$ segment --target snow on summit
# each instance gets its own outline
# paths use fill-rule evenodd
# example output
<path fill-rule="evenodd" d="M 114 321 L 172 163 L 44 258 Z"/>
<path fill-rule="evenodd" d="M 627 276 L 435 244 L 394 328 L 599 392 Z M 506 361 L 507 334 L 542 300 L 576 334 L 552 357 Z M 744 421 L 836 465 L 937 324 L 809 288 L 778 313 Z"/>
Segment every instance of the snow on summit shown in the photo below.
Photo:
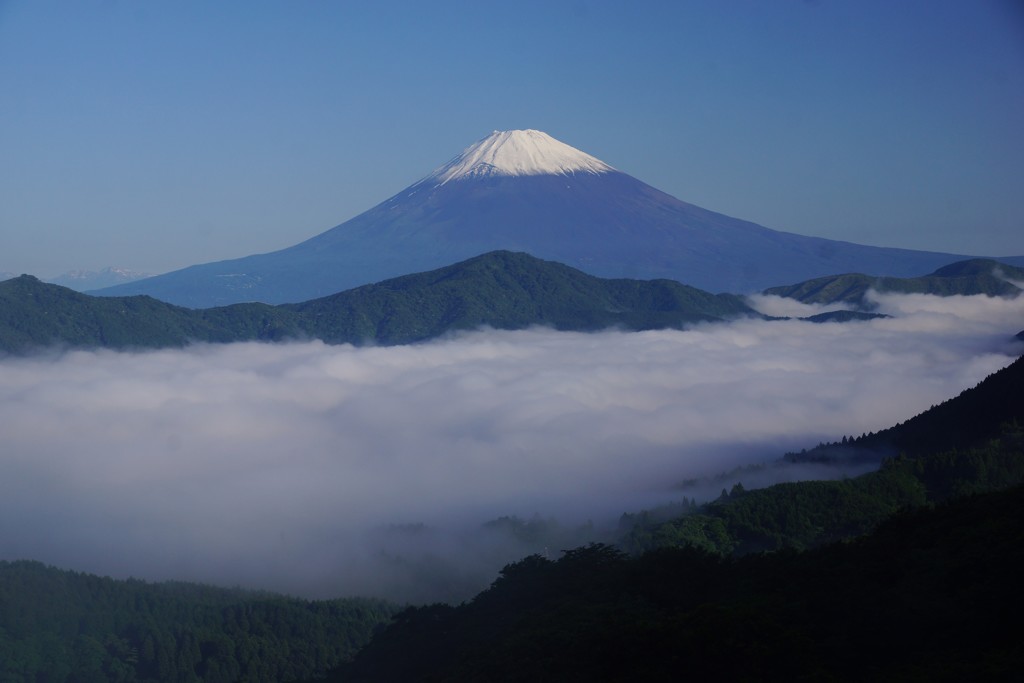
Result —
<path fill-rule="evenodd" d="M 428 178 L 443 184 L 453 180 L 471 177 L 541 175 L 570 175 L 576 173 L 598 174 L 613 171 L 613 167 L 540 131 L 534 130 L 513 130 L 509 131 L 497 131 L 472 145 L 446 164 L 435 170 Z"/>

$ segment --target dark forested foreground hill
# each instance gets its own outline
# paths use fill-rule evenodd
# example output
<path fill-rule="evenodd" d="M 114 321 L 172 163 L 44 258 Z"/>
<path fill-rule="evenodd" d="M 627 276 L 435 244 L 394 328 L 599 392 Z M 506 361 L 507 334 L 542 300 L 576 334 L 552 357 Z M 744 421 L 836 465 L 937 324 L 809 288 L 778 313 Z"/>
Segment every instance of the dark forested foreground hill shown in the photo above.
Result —
<path fill-rule="evenodd" d="M 21 353 L 48 346 L 80 348 L 152 348 L 182 346 L 191 342 L 220 342 L 317 338 L 329 343 L 400 344 L 426 340 L 448 332 L 488 326 L 499 329 L 519 329 L 540 324 L 562 330 L 588 331 L 616 327 L 632 330 L 681 327 L 687 324 L 756 314 L 737 296 L 715 295 L 671 281 L 608 280 L 597 278 L 558 263 L 543 261 L 522 253 L 493 252 L 439 270 L 401 277 L 304 303 L 276 306 L 254 303 L 196 310 L 171 305 L 146 296 L 120 297 L 93 297 L 23 276 L 0 283 L 0 352 Z"/>
<path fill-rule="evenodd" d="M 900 457 L 884 461 L 880 469 L 855 478 L 777 484 L 763 489 L 745 490 L 740 482 L 718 499 L 702 506 L 692 505 L 668 515 L 656 511 L 622 516 L 623 547 L 635 552 L 670 546 L 693 546 L 720 554 L 740 556 L 756 552 L 811 548 L 865 534 L 899 510 L 938 503 L 961 496 L 992 491 L 1024 483 L 1024 431 L 1017 423 L 1005 426 L 999 436 L 971 448 L 946 450 L 918 457 Z"/>
<path fill-rule="evenodd" d="M 204 682 L 264 681 L 276 683 L 318 675 L 348 658 L 369 639 L 374 629 L 394 614 L 394 607 L 380 601 L 362 600 L 307 601 L 266 594 L 181 583 L 152 584 L 135 580 L 121 581 L 47 567 L 37 562 L 0 562 L 0 682 L 47 681 Z"/>
<path fill-rule="evenodd" d="M 710 676 L 720 680 L 1011 680 L 1024 664 L 1021 627 L 1003 628 L 1024 605 L 1018 574 L 1024 553 L 1024 413 L 1018 410 L 1007 422 L 954 448 L 917 448 L 914 455 L 887 460 L 879 471 L 848 480 L 800 482 L 746 492 L 740 484 L 709 505 L 694 505 L 671 519 L 642 514 L 624 516 L 624 546 L 634 555 L 600 544 L 568 551 L 557 561 L 534 555 L 505 568 L 490 589 L 460 607 L 438 605 L 404 611 L 355 658 L 326 679 L 336 681 L 511 681 L 678 680 L 682 677 Z M 987 401 L 998 401 L 1005 381 L 1014 384 L 1024 365 L 1022 359 L 983 382 L 975 392 L 947 402 L 943 420 L 966 421 Z"/>
<path fill-rule="evenodd" d="M 732 482 L 731 490 L 723 490 L 719 499 L 700 507 L 694 501 L 671 509 L 622 515 L 622 546 L 634 552 L 660 547 L 691 545 L 713 552 L 736 555 L 787 548 L 805 549 L 867 533 L 886 518 L 903 508 L 942 502 L 957 496 L 1002 489 L 1024 481 L 1024 372 L 1024 356 L 951 399 L 903 423 L 879 433 L 820 446 L 762 467 L 786 467 L 808 463 L 863 461 L 882 464 L 879 470 L 855 478 L 780 484 L 761 489 L 745 490 L 742 484 L 744 472 L 755 476 L 757 468 L 735 471 L 721 478 L 722 485 Z"/>
<path fill-rule="evenodd" d="M 869 290 L 885 293 L 918 293 L 944 296 L 959 295 L 1018 296 L 1021 292 L 1020 283 L 1024 283 L 1024 269 L 989 259 L 971 259 L 950 264 L 924 276 L 909 278 L 871 276 L 857 273 L 827 276 L 791 285 L 769 288 L 763 293 L 796 299 L 802 302 L 819 304 L 846 303 L 858 306 L 870 306 L 863 298 Z"/>
<path fill-rule="evenodd" d="M 884 430 L 847 439 L 840 443 L 824 444 L 798 454 L 787 454 L 786 459 L 792 462 L 811 461 L 861 460 L 876 461 L 902 453 L 912 456 L 931 453 L 945 449 L 963 449 L 978 445 L 999 434 L 1002 425 L 1015 421 L 1024 422 L 1024 358 L 1022 356 L 1005 368 L 988 376 L 978 384 L 910 419 Z"/>
<path fill-rule="evenodd" d="M 404 611 L 349 664 L 331 674 L 330 681 L 671 681 L 686 680 L 954 681 L 1014 680 L 1024 663 L 1018 615 L 1024 607 L 1024 591 L 1019 590 L 1019 572 L 1024 560 L 1024 489 L 1017 488 L 897 515 L 868 537 L 803 553 L 786 552 L 729 559 L 690 548 L 663 549 L 632 558 L 608 546 L 595 545 L 568 552 L 555 562 L 536 555 L 506 567 L 490 589 L 460 607 L 437 605 Z"/>

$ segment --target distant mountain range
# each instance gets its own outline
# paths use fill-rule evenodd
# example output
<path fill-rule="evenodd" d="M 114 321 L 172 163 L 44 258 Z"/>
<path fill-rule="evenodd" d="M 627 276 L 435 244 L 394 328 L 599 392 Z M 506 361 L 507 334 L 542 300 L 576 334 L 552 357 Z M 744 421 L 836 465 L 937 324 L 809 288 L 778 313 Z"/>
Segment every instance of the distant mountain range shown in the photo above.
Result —
<path fill-rule="evenodd" d="M 588 331 L 614 327 L 632 330 L 681 327 L 689 323 L 759 315 L 735 295 L 715 295 L 671 281 L 604 280 L 569 267 L 512 252 L 493 252 L 442 269 L 398 278 L 302 303 L 276 306 L 254 303 L 195 310 L 172 305 L 147 296 L 93 297 L 25 275 L 0 283 L 0 350 L 17 354 L 45 346 L 140 348 L 179 346 L 192 342 L 220 342 L 317 338 L 329 343 L 398 344 L 427 340 L 448 332 L 488 326 L 500 329 L 519 329 L 540 324 L 562 330 Z"/>
<path fill-rule="evenodd" d="M 103 296 L 148 295 L 178 305 L 201 308 L 252 301 L 277 304 L 304 301 L 410 273 L 426 271 L 494 250 L 522 251 L 606 278 L 670 279 L 713 292 L 751 293 L 774 285 L 847 272 L 904 277 L 917 276 L 967 256 L 867 246 L 777 231 L 685 203 L 632 177 L 587 154 L 535 130 L 498 131 L 482 139 L 420 181 L 360 215 L 306 241 L 280 251 L 203 264 L 94 292 Z M 1009 261 L 1024 266 L 1024 256 Z"/>
<path fill-rule="evenodd" d="M 0 352 L 21 353 L 48 346 L 83 348 L 154 348 L 182 346 L 195 342 L 275 341 L 314 338 L 330 343 L 395 345 L 429 340 L 454 331 L 482 328 L 511 329 L 544 326 L 559 330 L 593 331 L 611 328 L 630 330 L 681 328 L 694 323 L 762 316 L 737 295 L 711 293 L 668 280 L 601 279 L 560 263 L 542 260 L 521 252 L 495 251 L 436 270 L 399 277 L 297 304 L 248 303 L 193 310 L 145 296 L 101 297 L 84 294 L 25 275 L 0 282 Z M 1017 278 L 1024 270 L 987 260 L 969 260 L 946 267 L 927 277 L 906 279 L 845 275 L 765 291 L 813 302 L 849 304 L 852 308 L 866 308 L 855 295 L 873 285 L 881 291 L 912 291 L 943 295 L 968 294 L 1011 295 L 1021 291 L 1000 277 Z M 885 317 L 867 310 L 837 310 L 803 318 L 812 322 L 843 322 Z"/>
<path fill-rule="evenodd" d="M 877 277 L 856 273 L 828 276 L 791 285 L 768 288 L 763 293 L 795 299 L 805 303 L 824 304 L 843 303 L 870 308 L 870 302 L 865 301 L 864 296 L 870 290 L 882 293 L 920 293 L 946 296 L 955 294 L 964 295 L 983 294 L 991 296 L 1018 296 L 1024 288 L 1024 269 L 989 259 L 973 259 L 951 264 L 924 276 L 911 278 Z"/>
<path fill-rule="evenodd" d="M 144 273 L 124 268 L 114 267 L 108 267 L 98 271 L 73 270 L 56 277 L 45 280 L 50 283 L 60 285 L 78 291 L 88 291 L 113 286 L 151 277 L 151 273 Z"/>
<path fill-rule="evenodd" d="M 122 284 L 136 280 L 151 277 L 151 274 L 115 267 L 108 267 L 98 271 L 74 270 L 44 281 L 58 285 L 82 292 Z M 0 281 L 16 278 L 17 274 L 9 272 L 0 272 Z"/>

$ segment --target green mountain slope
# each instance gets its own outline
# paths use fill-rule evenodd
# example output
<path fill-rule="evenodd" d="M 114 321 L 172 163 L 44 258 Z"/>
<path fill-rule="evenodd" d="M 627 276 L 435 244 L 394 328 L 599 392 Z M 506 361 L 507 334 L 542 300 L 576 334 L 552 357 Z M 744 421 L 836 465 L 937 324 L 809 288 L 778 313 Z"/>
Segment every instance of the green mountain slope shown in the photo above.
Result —
<path fill-rule="evenodd" d="M 879 470 L 851 479 L 778 484 L 763 489 L 745 490 L 740 483 L 703 508 L 693 506 L 671 519 L 649 513 L 623 516 L 624 546 L 634 551 L 689 544 L 724 554 L 741 554 L 784 548 L 805 548 L 864 534 L 899 509 L 944 501 L 955 496 L 989 491 L 1024 483 L 1024 398 L 1017 389 L 1024 383 L 1024 356 L 967 391 L 907 421 L 876 434 L 827 445 L 784 457 L 787 463 L 863 460 L 877 462 L 887 455 Z M 742 471 L 736 471 L 731 481 L 742 481 Z"/>
<path fill-rule="evenodd" d="M 1024 489 L 1017 488 L 899 515 L 865 538 L 802 553 L 773 553 L 729 559 L 688 548 L 665 549 L 632 558 L 600 544 L 569 551 L 556 561 L 535 555 L 505 567 L 489 589 L 461 606 L 433 605 L 404 611 L 354 658 L 326 679 L 332 681 L 675 681 L 689 678 L 731 681 L 910 681 L 1014 680 L 1024 662 L 1016 616 L 1024 606 L 1024 593 L 1018 589 L 1020 563 L 1024 561 Z"/>
<path fill-rule="evenodd" d="M 0 681 L 207 681 L 289 681 L 320 674 L 348 658 L 369 639 L 374 629 L 390 618 L 396 608 L 377 600 L 306 601 L 277 595 L 183 583 L 152 584 L 137 580 L 122 581 L 52 568 L 36 562 L 0 562 Z"/>
<path fill-rule="evenodd" d="M 997 435 L 1005 424 L 1024 421 L 1024 356 L 1004 368 L 988 376 L 977 385 L 903 422 L 881 431 L 847 439 L 840 443 L 823 444 L 798 454 L 787 454 L 786 459 L 792 462 L 810 461 L 851 460 L 878 461 L 885 457 L 905 454 L 913 457 L 949 448 L 962 449 L 974 447 Z"/>
<path fill-rule="evenodd" d="M 899 293 L 923 293 L 943 296 L 983 294 L 991 296 L 1015 296 L 1022 290 L 1004 278 L 1024 283 L 1024 269 L 1004 264 L 988 259 L 972 259 L 951 264 L 922 277 L 911 278 L 877 277 L 854 273 L 818 278 L 792 285 L 775 287 L 763 291 L 767 294 L 796 299 L 804 303 L 829 304 L 836 303 L 863 304 L 864 295 L 870 289 L 880 292 Z"/>
<path fill-rule="evenodd" d="M 851 480 L 790 483 L 747 492 L 740 486 L 696 512 L 655 524 L 633 516 L 626 546 L 647 551 L 631 556 L 604 544 L 569 550 L 558 561 L 535 555 L 505 567 L 490 588 L 461 606 L 437 605 L 405 610 L 354 658 L 324 679 L 332 681 L 556 680 L 560 681 L 677 680 L 681 674 L 727 680 L 1011 680 L 1024 664 L 1019 628 L 998 625 L 1024 607 L 1017 569 L 1024 558 L 1024 412 L 1017 408 L 1009 422 L 984 434 L 979 427 L 966 448 L 926 441 L 915 449 L 916 456 L 888 460 L 880 470 Z M 998 402 L 1007 383 L 1017 386 L 1024 359 L 988 378 L 970 394 L 948 401 L 942 420 L 969 421 L 984 404 Z"/>
<path fill-rule="evenodd" d="M 147 296 L 108 298 L 85 295 L 64 287 L 44 283 L 31 276 L 24 275 L 0 283 L 0 352 L 21 353 L 48 346 L 80 348 L 152 348 L 182 346 L 190 342 L 224 342 L 254 339 L 273 339 L 301 332 L 294 315 L 262 304 L 242 304 L 224 308 L 196 311 L 167 304 Z"/>
<path fill-rule="evenodd" d="M 432 338 L 450 331 L 472 329 L 485 325 L 502 329 L 518 329 L 538 324 L 562 330 L 592 331 L 616 326 L 632 330 L 677 327 L 694 322 L 718 320 L 745 315 L 757 315 L 737 296 L 715 295 L 668 280 L 609 280 L 597 278 L 561 264 L 537 259 L 526 254 L 503 251 L 489 253 L 442 269 L 393 279 L 300 304 L 279 307 L 300 314 L 308 333 L 331 343 L 371 341 L 386 344 L 406 343 Z"/>
<path fill-rule="evenodd" d="M 152 348 L 182 346 L 190 342 L 274 341 L 290 338 L 317 338 L 332 343 L 401 344 L 429 339 L 453 331 L 488 326 L 508 330 L 544 324 L 561 330 L 589 331 L 612 327 L 636 330 L 682 326 L 689 323 L 756 314 L 737 296 L 711 294 L 670 281 L 602 280 L 569 267 L 518 253 L 493 252 L 439 270 L 397 278 L 305 303 L 275 306 L 255 303 L 197 310 L 173 306 L 145 296 L 121 297 L 93 297 L 24 276 L 0 283 L 0 351 L 20 353 L 52 345 L 77 348 Z"/>

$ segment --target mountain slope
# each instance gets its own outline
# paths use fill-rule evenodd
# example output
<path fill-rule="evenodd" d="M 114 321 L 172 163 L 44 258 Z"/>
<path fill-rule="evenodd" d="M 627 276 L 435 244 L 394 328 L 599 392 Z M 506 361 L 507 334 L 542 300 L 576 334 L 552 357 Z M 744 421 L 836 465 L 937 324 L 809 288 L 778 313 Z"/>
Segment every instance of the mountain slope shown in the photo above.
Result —
<path fill-rule="evenodd" d="M 683 671 L 690 678 L 735 681 L 912 681 L 1012 680 L 1024 664 L 1017 626 L 1005 627 L 1024 606 L 1024 593 L 1018 590 L 1017 568 L 1024 559 L 1024 490 L 1020 487 L 897 516 L 866 538 L 801 553 L 770 553 L 731 560 L 687 548 L 664 549 L 632 558 L 600 544 L 568 551 L 557 561 L 535 555 L 505 567 L 489 589 L 460 606 L 435 605 L 405 610 L 348 663 L 322 680 L 351 682 L 426 681 L 675 681 Z"/>
<path fill-rule="evenodd" d="M 1024 483 L 1024 398 L 1014 389 L 1024 383 L 1024 356 L 960 394 L 884 431 L 785 455 L 782 460 L 756 467 L 742 468 L 714 477 L 723 490 L 721 498 L 696 510 L 696 504 L 680 511 L 624 515 L 620 528 L 627 530 L 622 544 L 634 551 L 670 545 L 693 544 L 712 551 L 738 555 L 786 547 L 807 548 L 865 533 L 901 508 L 940 502 L 959 495 L 985 492 Z M 857 461 L 881 465 L 880 469 L 851 479 L 786 483 L 746 491 L 741 483 L 775 468 L 791 467 L 793 463 Z"/>
<path fill-rule="evenodd" d="M 682 326 L 689 323 L 758 314 L 733 295 L 714 295 L 670 281 L 602 280 L 560 264 L 542 261 L 525 254 L 494 252 L 435 271 L 407 276 L 300 304 L 273 306 L 254 303 L 195 310 L 167 304 L 147 296 L 121 297 L 93 297 L 24 276 L 0 283 L 0 351 L 19 353 L 51 345 L 74 347 L 143 348 L 181 346 L 191 342 L 222 342 L 313 337 L 332 343 L 398 344 L 424 340 L 449 332 L 487 326 L 509 330 L 544 324 L 558 329 L 589 331 L 615 326 L 633 330 Z"/>
<path fill-rule="evenodd" d="M 43 283 L 31 276 L 22 276 L 0 283 L 0 352 L 21 353 L 47 346 L 123 348 L 181 346 L 191 341 L 227 342 L 245 338 L 261 338 L 261 331 L 270 336 L 278 323 L 275 319 L 289 314 L 276 312 L 271 307 L 261 304 L 246 304 L 210 313 L 202 313 L 171 305 L 146 296 L 110 298 L 88 296 L 60 286 Z M 259 327 L 252 336 L 246 336 L 246 330 L 254 326 Z M 290 320 L 285 325 L 290 331 L 298 330 Z"/>
<path fill-rule="evenodd" d="M 733 680 L 1010 680 L 1023 663 L 1018 630 L 1000 627 L 997 613 L 1011 614 L 1023 607 L 1016 567 L 1024 558 L 1023 434 L 1018 423 L 1003 430 L 991 420 L 970 440 L 933 440 L 912 446 L 917 458 L 891 460 L 881 470 L 851 480 L 789 483 L 753 491 L 735 490 L 702 510 L 649 528 L 650 551 L 632 558 L 604 544 L 566 551 L 558 561 L 535 555 L 505 567 L 489 589 L 459 606 L 436 605 L 405 610 L 358 654 L 324 679 L 332 681 L 583 680 L 676 680 L 681 666 L 690 674 Z M 978 408 L 1000 404 L 1006 387 L 1019 385 L 1024 359 L 1019 360 L 948 403 L 940 418 L 963 425 L 974 422 Z M 1020 421 L 1024 408 L 1019 401 L 1004 414 Z M 793 547 L 817 546 L 840 538 L 847 541 L 796 553 Z M 738 559 L 723 557 L 732 551 L 748 554 Z M 962 450 L 982 438 L 989 443 Z"/>
<path fill-rule="evenodd" d="M 409 273 L 425 271 L 494 250 L 522 251 L 608 278 L 671 279 L 714 292 L 748 293 L 776 284 L 853 271 L 877 275 L 912 276 L 963 258 L 950 254 L 872 247 L 775 231 L 683 202 L 539 131 L 496 131 L 413 185 L 362 214 L 304 242 L 276 252 L 200 265 L 96 292 L 103 295 L 144 294 L 189 307 L 207 307 L 243 301 L 298 302 Z"/>
<path fill-rule="evenodd" d="M 0 353 L 22 354 L 49 348 L 101 348 L 122 349 L 180 347 L 195 342 L 222 343 L 253 340 L 271 341 L 307 336 L 296 315 L 288 311 L 263 304 L 240 304 L 212 309 L 194 310 L 176 306 L 145 296 L 117 297 L 94 297 L 61 286 L 44 283 L 31 276 L 23 275 L 0 283 Z"/>
<path fill-rule="evenodd" d="M 950 264 L 924 276 L 911 278 L 877 277 L 854 273 L 818 278 L 791 285 L 774 287 L 764 290 L 765 294 L 792 298 L 805 303 L 828 304 L 841 302 L 856 305 L 865 305 L 864 296 L 869 290 L 885 293 L 923 293 L 943 296 L 984 294 L 991 296 L 1016 296 L 1022 291 L 1019 285 L 1024 285 L 1024 269 L 989 259 L 971 259 Z"/>
<path fill-rule="evenodd" d="M 558 329 L 591 331 L 615 326 L 633 330 L 682 326 L 689 323 L 757 314 L 733 295 L 713 295 L 672 281 L 602 280 L 558 263 L 541 261 L 523 253 L 493 252 L 449 267 L 369 285 L 306 303 L 279 307 L 303 315 L 308 332 L 328 342 L 367 340 L 385 344 L 404 343 L 435 337 L 450 331 L 472 329 L 485 325 L 503 329 L 517 329 L 540 324 Z"/>
<path fill-rule="evenodd" d="M 987 377 L 975 386 L 903 422 L 881 431 L 852 438 L 842 443 L 825 444 L 798 454 L 787 454 L 786 459 L 795 462 L 805 461 L 860 460 L 878 461 L 883 458 L 903 454 L 914 457 L 946 448 L 965 449 L 975 446 L 998 433 L 1003 424 L 1024 423 L 1024 394 L 1019 390 L 1024 384 L 1024 355 L 1005 368 Z"/>
<path fill-rule="evenodd" d="M 376 600 L 350 599 L 312 602 L 274 594 L 175 582 L 149 583 L 134 579 L 125 581 L 57 569 L 29 561 L 0 562 L 0 680 L 7 682 L 28 681 L 207 681 L 286 681 L 318 674 L 348 658 L 396 611 L 393 606 Z"/>

